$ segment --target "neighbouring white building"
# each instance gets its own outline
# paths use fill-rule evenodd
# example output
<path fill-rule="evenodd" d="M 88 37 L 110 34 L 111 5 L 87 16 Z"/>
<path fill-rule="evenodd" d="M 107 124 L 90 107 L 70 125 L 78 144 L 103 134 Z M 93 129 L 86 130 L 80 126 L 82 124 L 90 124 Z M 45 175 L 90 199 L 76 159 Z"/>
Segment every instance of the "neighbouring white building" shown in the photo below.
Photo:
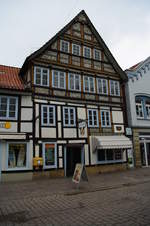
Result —
<path fill-rule="evenodd" d="M 147 58 L 147 59 L 135 65 L 127 70 L 126 69 L 126 73 L 128 77 L 128 81 L 126 84 L 126 99 L 127 103 L 128 121 L 129 125 L 132 129 L 133 133 L 133 144 L 134 150 L 135 166 L 149 166 L 150 164 L 150 57 Z"/>

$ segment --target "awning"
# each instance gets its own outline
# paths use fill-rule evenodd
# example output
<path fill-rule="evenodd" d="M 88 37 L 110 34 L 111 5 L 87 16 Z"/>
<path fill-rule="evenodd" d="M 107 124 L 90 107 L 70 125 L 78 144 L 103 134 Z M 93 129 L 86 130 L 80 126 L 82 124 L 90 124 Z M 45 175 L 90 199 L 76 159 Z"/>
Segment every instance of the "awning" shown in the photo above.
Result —
<path fill-rule="evenodd" d="M 19 140 L 26 139 L 26 134 L 24 133 L 3 133 L 1 134 L 0 135 L 0 140 Z"/>
<path fill-rule="evenodd" d="M 93 152 L 94 152 L 98 149 L 125 149 L 132 148 L 132 141 L 127 137 L 123 135 L 115 135 L 113 136 L 93 136 L 89 137 L 91 138 L 91 143 Z"/>

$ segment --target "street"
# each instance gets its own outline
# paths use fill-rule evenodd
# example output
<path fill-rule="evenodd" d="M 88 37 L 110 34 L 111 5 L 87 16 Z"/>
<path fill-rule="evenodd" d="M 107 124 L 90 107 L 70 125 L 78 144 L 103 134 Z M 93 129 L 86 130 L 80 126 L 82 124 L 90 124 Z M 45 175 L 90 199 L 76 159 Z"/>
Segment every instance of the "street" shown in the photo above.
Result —
<path fill-rule="evenodd" d="M 4 225 L 15 226 L 20 225 L 27 226 L 34 225 L 32 226 L 71 225 L 85 225 L 120 226 L 118 225 L 127 226 L 150 226 L 150 168 L 145 168 L 143 169 L 129 170 L 122 172 L 108 173 L 89 177 L 89 182 L 82 182 L 78 189 L 72 182 L 71 178 L 61 179 L 44 179 L 28 182 L 21 182 L 17 183 L 15 182 L 0 184 L 0 226 L 6 226 Z"/>

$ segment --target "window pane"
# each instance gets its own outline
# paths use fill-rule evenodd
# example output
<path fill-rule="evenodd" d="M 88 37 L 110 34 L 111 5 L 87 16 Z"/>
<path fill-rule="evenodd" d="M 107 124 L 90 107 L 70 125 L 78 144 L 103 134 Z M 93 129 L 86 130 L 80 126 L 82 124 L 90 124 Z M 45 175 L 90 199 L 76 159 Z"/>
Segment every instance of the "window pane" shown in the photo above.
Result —
<path fill-rule="evenodd" d="M 106 94 L 107 94 L 107 80 L 103 79 L 103 93 Z"/>
<path fill-rule="evenodd" d="M 69 50 L 69 43 L 65 41 L 61 41 L 61 50 L 64 52 L 68 52 Z"/>
<path fill-rule="evenodd" d="M 53 107 L 49 107 L 49 124 L 54 124 L 54 116 L 55 118 L 54 113 L 54 108 Z"/>
<path fill-rule="evenodd" d="M 114 81 L 110 81 L 110 90 L 112 95 L 115 95 L 114 86 Z"/>
<path fill-rule="evenodd" d="M 118 97 L 120 93 L 119 88 L 119 83 L 117 82 L 115 82 L 115 93 Z"/>
<path fill-rule="evenodd" d="M 90 84 L 90 92 L 94 92 L 94 79 L 93 78 L 89 78 Z"/>
<path fill-rule="evenodd" d="M 48 85 L 48 70 L 43 70 L 42 84 L 44 85 Z"/>
<path fill-rule="evenodd" d="M 75 75 L 75 90 L 80 90 L 80 76 L 79 75 Z"/>
<path fill-rule="evenodd" d="M 121 160 L 122 158 L 122 154 L 121 150 L 115 150 L 115 160 Z"/>
<path fill-rule="evenodd" d="M 78 55 L 79 57 L 80 53 L 80 46 L 75 44 L 73 44 L 73 53 L 74 55 Z"/>
<path fill-rule="evenodd" d="M 109 160 L 113 160 L 113 150 L 112 149 L 108 149 L 107 151 L 106 149 L 106 158 L 109 162 Z"/>
<path fill-rule="evenodd" d="M 53 86 L 57 88 L 58 88 L 58 73 L 59 72 L 55 71 L 53 73 Z"/>
<path fill-rule="evenodd" d="M 96 60 L 100 60 L 100 51 L 95 49 L 94 52 L 94 57 Z"/>
<path fill-rule="evenodd" d="M 68 75 L 70 76 L 69 79 L 69 86 L 71 90 L 74 90 L 74 75 L 72 74 Z"/>
<path fill-rule="evenodd" d="M 101 95 L 102 91 L 102 80 L 100 79 L 96 80 L 98 81 L 98 93 L 100 93 Z"/>
<path fill-rule="evenodd" d="M 26 161 L 27 155 L 26 151 L 27 153 L 27 148 L 26 144 L 9 144 L 8 157 L 8 168 L 22 167 L 26 167 Z"/>
<path fill-rule="evenodd" d="M 59 77 L 60 81 L 60 88 L 64 88 L 65 87 L 65 83 L 64 74 L 63 72 L 60 72 L 60 79 Z"/>
<path fill-rule="evenodd" d="M 43 122 L 44 124 L 48 124 L 48 110 L 46 106 L 44 107 L 43 108 Z"/>
<path fill-rule="evenodd" d="M 89 82 L 88 77 L 84 77 L 84 87 L 85 91 L 89 91 Z"/>
<path fill-rule="evenodd" d="M 16 115 L 16 99 L 14 98 L 10 98 L 9 101 L 9 117 L 14 118 Z"/>
<path fill-rule="evenodd" d="M 54 166 L 55 164 L 55 145 L 53 144 L 45 144 L 45 165 L 48 166 Z"/>
<path fill-rule="evenodd" d="M 70 125 L 74 125 L 74 110 L 72 109 L 70 109 Z"/>
<path fill-rule="evenodd" d="M 92 57 L 91 56 L 91 49 L 87 47 L 84 47 L 84 56 L 88 58 Z"/>
<path fill-rule="evenodd" d="M 103 149 L 100 150 L 100 149 L 97 151 L 98 155 L 98 161 L 105 161 L 105 150 Z"/>
<path fill-rule="evenodd" d="M 7 98 L 3 97 L 1 97 L 0 100 L 0 117 L 7 117 Z"/>

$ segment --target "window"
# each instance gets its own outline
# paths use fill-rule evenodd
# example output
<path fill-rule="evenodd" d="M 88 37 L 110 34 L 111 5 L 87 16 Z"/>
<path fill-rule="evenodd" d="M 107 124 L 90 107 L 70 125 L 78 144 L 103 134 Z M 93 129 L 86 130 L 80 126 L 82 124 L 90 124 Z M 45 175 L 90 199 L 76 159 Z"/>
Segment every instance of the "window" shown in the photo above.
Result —
<path fill-rule="evenodd" d="M 55 106 L 53 106 L 43 105 L 42 108 L 42 118 L 41 122 L 42 120 L 42 125 L 51 126 L 55 126 Z"/>
<path fill-rule="evenodd" d="M 136 114 L 138 118 L 144 118 L 143 109 L 142 103 L 136 103 Z"/>
<path fill-rule="evenodd" d="M 91 127 L 99 127 L 98 116 L 98 110 L 92 109 L 88 109 L 88 126 Z"/>
<path fill-rule="evenodd" d="M 80 45 L 74 44 L 72 44 L 72 54 L 79 56 L 80 56 Z"/>
<path fill-rule="evenodd" d="M 147 102 L 145 108 L 146 106 L 146 118 L 149 119 L 150 119 L 150 104 L 147 104 Z"/>
<path fill-rule="evenodd" d="M 89 92 L 94 93 L 95 91 L 95 79 L 92 77 L 84 76 L 84 90 L 85 92 Z"/>
<path fill-rule="evenodd" d="M 69 89 L 72 90 L 80 91 L 81 89 L 81 79 L 79 74 L 69 73 Z"/>
<path fill-rule="evenodd" d="M 97 78 L 97 90 L 99 94 L 108 94 L 108 84 L 106 79 Z"/>
<path fill-rule="evenodd" d="M 69 42 L 62 40 L 60 42 L 60 50 L 67 53 L 69 52 Z"/>
<path fill-rule="evenodd" d="M 87 47 L 84 47 L 83 52 L 84 50 L 83 54 L 84 52 L 84 57 L 89 58 L 91 58 L 91 48 Z"/>
<path fill-rule="evenodd" d="M 57 168 L 57 150 L 56 143 L 44 143 L 43 146 L 43 154 L 44 164 L 44 168 Z"/>
<path fill-rule="evenodd" d="M 110 115 L 110 111 L 108 110 L 101 110 L 101 126 L 104 127 L 111 127 Z"/>
<path fill-rule="evenodd" d="M 0 119 L 9 119 L 13 120 L 17 119 L 17 114 L 18 102 L 18 98 L 14 97 L 2 96 L 0 96 Z"/>
<path fill-rule="evenodd" d="M 118 81 L 110 80 L 110 95 L 120 96 L 120 86 Z"/>
<path fill-rule="evenodd" d="M 98 149 L 97 152 L 97 157 L 98 163 L 105 163 L 122 162 L 123 160 L 122 150 L 120 149 Z"/>
<path fill-rule="evenodd" d="M 49 69 L 38 67 L 34 67 L 34 84 L 36 85 L 45 86 L 49 86 Z"/>
<path fill-rule="evenodd" d="M 72 127 L 76 125 L 75 109 L 76 108 L 70 107 L 64 107 L 63 110 L 63 116 L 64 122 L 64 126 Z"/>
<path fill-rule="evenodd" d="M 28 156 L 26 155 L 28 155 L 27 150 L 27 144 L 25 143 L 8 143 L 8 169 L 17 169 L 15 168 L 22 169 L 27 168 L 27 160 Z"/>
<path fill-rule="evenodd" d="M 101 51 L 96 49 L 94 49 L 94 59 L 96 60 L 100 60 L 101 58 Z"/>
<path fill-rule="evenodd" d="M 53 87 L 58 88 L 65 89 L 66 87 L 66 83 L 65 85 L 66 81 L 66 76 L 65 72 L 53 70 L 52 75 L 52 85 Z"/>

